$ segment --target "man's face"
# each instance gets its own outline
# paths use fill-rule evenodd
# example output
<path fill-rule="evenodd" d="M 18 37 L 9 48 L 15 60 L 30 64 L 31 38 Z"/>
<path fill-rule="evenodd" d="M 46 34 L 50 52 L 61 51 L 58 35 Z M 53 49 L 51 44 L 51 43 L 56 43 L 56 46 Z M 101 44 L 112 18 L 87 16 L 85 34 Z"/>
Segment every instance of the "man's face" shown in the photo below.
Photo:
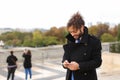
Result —
<path fill-rule="evenodd" d="M 77 29 L 72 26 L 68 28 L 68 32 L 75 38 L 73 39 L 79 39 L 77 38 L 81 37 L 84 32 L 84 26 L 83 26 L 79 29 Z"/>

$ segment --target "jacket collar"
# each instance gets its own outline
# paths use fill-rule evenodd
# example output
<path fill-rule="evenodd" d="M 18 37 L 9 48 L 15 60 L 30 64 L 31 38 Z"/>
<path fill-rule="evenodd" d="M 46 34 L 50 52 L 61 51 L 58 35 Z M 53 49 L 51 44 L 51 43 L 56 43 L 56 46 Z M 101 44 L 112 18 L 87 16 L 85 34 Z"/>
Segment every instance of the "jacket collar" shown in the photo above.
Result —
<path fill-rule="evenodd" d="M 88 44 L 86 43 L 88 43 L 88 28 L 86 26 L 84 29 L 84 34 L 82 35 L 80 43 Z M 74 44 L 75 40 L 71 34 L 69 33 L 66 37 L 68 41 L 73 42 Z"/>

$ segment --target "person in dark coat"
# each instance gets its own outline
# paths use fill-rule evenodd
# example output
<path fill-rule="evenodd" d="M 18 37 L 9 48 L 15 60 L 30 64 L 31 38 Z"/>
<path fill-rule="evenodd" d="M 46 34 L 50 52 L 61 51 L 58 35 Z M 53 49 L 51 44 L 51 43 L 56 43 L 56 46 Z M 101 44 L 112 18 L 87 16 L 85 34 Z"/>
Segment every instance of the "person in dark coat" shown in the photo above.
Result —
<path fill-rule="evenodd" d="M 7 80 L 9 80 L 10 76 L 12 75 L 12 76 L 11 80 L 14 80 L 14 77 L 15 71 L 17 67 L 16 61 L 18 60 L 16 56 L 12 54 L 15 52 L 11 51 L 10 50 L 10 54 L 7 58 L 6 62 L 8 63 L 8 68 L 7 66 L 8 70 Z"/>
<path fill-rule="evenodd" d="M 32 57 L 31 52 L 30 50 L 25 49 L 24 53 L 23 54 L 24 61 L 23 65 L 25 70 L 25 80 L 28 80 L 28 73 L 30 77 L 31 80 L 32 78 L 32 74 L 31 67 L 32 69 L 31 57 Z"/>
<path fill-rule="evenodd" d="M 89 35 L 88 32 L 88 28 L 84 26 L 85 23 L 82 17 L 79 13 L 78 11 L 77 13 L 75 13 L 69 21 L 67 25 L 67 29 L 69 33 L 68 34 L 66 37 L 66 38 L 68 42 L 67 44 L 63 45 L 64 53 L 63 57 L 62 64 L 65 69 L 67 69 L 66 80 L 97 80 L 96 68 L 100 67 L 102 63 L 101 54 L 101 43 L 99 39 L 94 36 Z"/>

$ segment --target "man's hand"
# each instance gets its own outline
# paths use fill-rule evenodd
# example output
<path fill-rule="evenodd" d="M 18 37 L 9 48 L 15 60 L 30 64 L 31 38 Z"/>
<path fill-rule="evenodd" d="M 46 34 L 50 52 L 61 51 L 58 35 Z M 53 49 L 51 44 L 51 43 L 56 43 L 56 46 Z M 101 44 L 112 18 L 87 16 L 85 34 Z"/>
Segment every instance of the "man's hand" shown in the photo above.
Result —
<path fill-rule="evenodd" d="M 66 68 L 68 68 L 69 63 L 70 64 L 66 59 L 63 63 L 63 66 Z"/>
<path fill-rule="evenodd" d="M 80 69 L 79 68 L 79 64 L 77 62 L 73 61 L 70 63 L 68 63 L 70 64 L 66 67 L 73 71 L 76 70 Z"/>

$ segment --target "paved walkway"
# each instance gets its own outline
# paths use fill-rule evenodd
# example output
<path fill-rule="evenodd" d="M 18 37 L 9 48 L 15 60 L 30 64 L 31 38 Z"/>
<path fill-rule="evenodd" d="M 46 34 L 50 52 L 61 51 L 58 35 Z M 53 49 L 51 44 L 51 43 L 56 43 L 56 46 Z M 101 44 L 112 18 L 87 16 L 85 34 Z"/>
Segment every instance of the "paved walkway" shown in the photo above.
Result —
<path fill-rule="evenodd" d="M 60 63 L 60 61 L 57 61 L 56 60 L 49 62 L 49 61 L 42 63 L 38 62 L 34 62 L 33 64 L 32 71 L 33 77 L 32 75 L 32 80 L 66 80 L 64 79 L 65 73 L 65 68 L 64 70 Z M 15 76 L 15 80 L 24 80 L 25 75 L 23 67 L 20 65 L 16 71 Z M 6 80 L 7 73 L 7 69 L 6 68 L 2 68 L 1 72 L 0 73 L 0 80 Z"/>
<path fill-rule="evenodd" d="M 33 64 L 32 71 L 33 77 L 32 75 L 32 80 L 65 80 L 65 74 L 66 70 L 62 68 L 64 67 L 61 66 L 61 61 L 59 60 L 51 60 L 49 61 L 49 60 L 42 63 L 38 62 L 34 62 Z M 116 72 L 110 73 L 101 72 L 100 69 L 97 69 L 98 75 L 99 80 L 120 80 L 120 72 Z M 21 64 L 20 64 L 17 70 L 16 69 L 15 80 L 24 80 L 24 75 L 25 77 L 24 70 Z M 6 80 L 7 73 L 7 69 L 6 68 L 2 68 L 0 71 L 0 80 Z"/>

